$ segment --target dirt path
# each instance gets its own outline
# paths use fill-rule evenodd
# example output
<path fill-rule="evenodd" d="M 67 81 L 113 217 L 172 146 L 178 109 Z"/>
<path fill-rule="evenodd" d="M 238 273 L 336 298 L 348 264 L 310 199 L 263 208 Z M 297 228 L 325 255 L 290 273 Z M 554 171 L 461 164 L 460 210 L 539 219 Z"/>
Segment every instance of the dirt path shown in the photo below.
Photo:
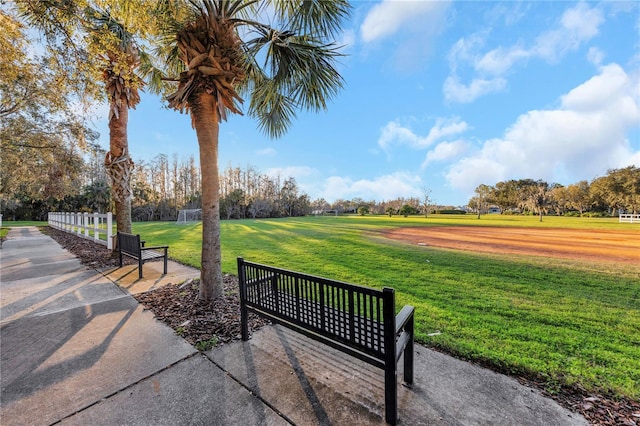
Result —
<path fill-rule="evenodd" d="M 640 230 L 619 231 L 615 230 L 591 230 L 488 227 L 442 226 L 444 227 L 409 227 L 390 230 L 385 232 L 386 237 L 414 244 L 436 247 L 498 253 L 508 253 L 615 263 L 628 263 L 640 265 Z"/>

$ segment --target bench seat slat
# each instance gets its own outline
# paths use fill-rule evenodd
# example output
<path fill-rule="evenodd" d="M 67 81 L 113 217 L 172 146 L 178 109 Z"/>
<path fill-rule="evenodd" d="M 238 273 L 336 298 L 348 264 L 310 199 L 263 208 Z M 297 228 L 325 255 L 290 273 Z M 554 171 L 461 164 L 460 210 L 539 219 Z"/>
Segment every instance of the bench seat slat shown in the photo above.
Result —
<path fill-rule="evenodd" d="M 142 259 L 145 260 L 160 258 L 164 257 L 164 253 L 157 252 L 155 251 L 146 250 L 141 252 Z"/>

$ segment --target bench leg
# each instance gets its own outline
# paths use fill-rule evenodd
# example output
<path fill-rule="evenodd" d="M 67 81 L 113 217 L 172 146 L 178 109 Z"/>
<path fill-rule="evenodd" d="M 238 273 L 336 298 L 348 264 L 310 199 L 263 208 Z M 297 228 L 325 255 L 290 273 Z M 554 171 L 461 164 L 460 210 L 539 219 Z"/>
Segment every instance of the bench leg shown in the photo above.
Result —
<path fill-rule="evenodd" d="M 243 341 L 247 341 L 249 339 L 248 316 L 248 311 L 246 305 L 246 276 L 245 271 L 244 262 L 243 258 L 239 257 L 237 259 L 238 271 L 239 287 L 241 322 L 241 337 Z"/>
<path fill-rule="evenodd" d="M 410 338 L 406 346 L 403 354 L 404 358 L 404 366 L 403 379 L 406 385 L 410 387 L 413 383 L 414 357 L 414 319 L 413 314 L 405 326 L 405 332 L 409 334 Z"/>
<path fill-rule="evenodd" d="M 165 249 L 164 264 L 164 275 L 168 274 L 167 273 L 167 254 Z"/>
<path fill-rule="evenodd" d="M 396 425 L 397 421 L 397 372 L 395 359 L 390 362 L 392 363 L 386 362 L 385 370 L 385 419 L 388 424 L 392 425 Z M 395 358 L 392 354 L 391 358 Z"/>
<path fill-rule="evenodd" d="M 140 258 L 139 260 L 139 279 L 142 279 L 143 277 L 143 262 Z"/>
<path fill-rule="evenodd" d="M 404 366 L 403 379 L 405 384 L 410 388 L 413 384 L 413 368 L 414 362 L 413 357 L 414 359 L 413 352 L 413 342 L 408 344 L 404 353 Z"/>
<path fill-rule="evenodd" d="M 394 290 L 390 288 L 383 288 L 383 295 L 384 339 L 384 363 L 385 385 L 385 419 L 388 424 L 392 425 L 396 425 L 397 421 L 397 369 L 396 350 L 395 309 L 395 301 Z"/>

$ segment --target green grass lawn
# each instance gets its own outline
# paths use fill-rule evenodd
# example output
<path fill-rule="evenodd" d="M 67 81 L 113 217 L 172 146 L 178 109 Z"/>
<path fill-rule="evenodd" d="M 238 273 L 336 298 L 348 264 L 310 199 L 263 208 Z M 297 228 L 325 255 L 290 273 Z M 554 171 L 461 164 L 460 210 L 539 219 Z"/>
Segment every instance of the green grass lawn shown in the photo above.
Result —
<path fill-rule="evenodd" d="M 47 221 L 11 221 L 3 220 L 2 222 L 2 226 L 8 228 L 15 227 L 36 226 L 47 226 Z"/>
<path fill-rule="evenodd" d="M 462 358 L 484 363 L 505 372 L 545 381 L 550 391 L 559 386 L 579 385 L 586 389 L 638 400 L 640 396 L 640 265 L 617 265 L 549 258 L 476 253 L 416 246 L 389 240 L 380 235 L 381 229 L 405 226 L 436 226 L 451 225 L 552 227 L 590 229 L 637 229 L 640 239 L 640 226 L 633 224 L 618 224 L 617 219 L 545 217 L 541 224 L 536 217 L 488 215 L 478 220 L 473 216 L 441 216 L 428 217 L 314 217 L 283 219 L 222 221 L 223 271 L 236 274 L 236 257 L 376 288 L 393 287 L 397 293 L 397 309 L 408 303 L 416 307 L 416 338 L 421 343 L 438 348 Z M 183 225 L 156 223 L 134 223 L 134 232 L 139 233 L 152 245 L 166 244 L 170 246 L 170 256 L 184 263 L 200 266 L 201 224 Z M 427 336 L 434 331 L 441 331 L 439 336 Z"/>

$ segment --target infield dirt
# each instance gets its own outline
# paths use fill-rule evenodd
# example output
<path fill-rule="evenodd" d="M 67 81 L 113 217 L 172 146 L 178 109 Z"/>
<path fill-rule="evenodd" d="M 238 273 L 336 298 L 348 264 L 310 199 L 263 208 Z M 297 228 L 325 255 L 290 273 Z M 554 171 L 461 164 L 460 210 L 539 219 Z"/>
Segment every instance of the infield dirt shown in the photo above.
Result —
<path fill-rule="evenodd" d="M 640 265 L 640 232 L 633 230 L 625 231 L 611 230 L 542 229 L 534 228 L 446 226 L 438 227 L 407 227 L 385 231 L 385 237 L 418 245 L 463 250 L 549 257 L 613 263 L 623 263 Z"/>

